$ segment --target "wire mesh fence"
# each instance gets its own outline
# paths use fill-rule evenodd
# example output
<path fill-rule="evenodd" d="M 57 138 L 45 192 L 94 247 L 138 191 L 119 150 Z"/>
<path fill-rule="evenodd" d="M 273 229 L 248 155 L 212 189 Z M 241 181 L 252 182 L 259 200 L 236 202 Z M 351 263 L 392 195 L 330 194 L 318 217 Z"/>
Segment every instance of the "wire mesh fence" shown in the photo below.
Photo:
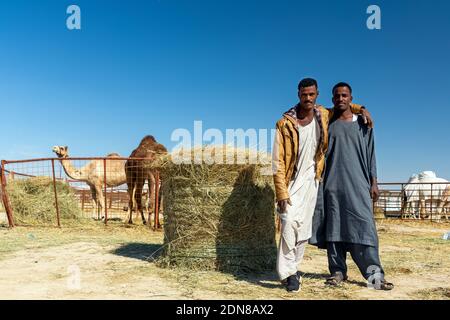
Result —
<path fill-rule="evenodd" d="M 66 157 L 9 161 L 3 160 L 1 164 L 1 186 L 0 191 L 2 202 L 0 209 L 0 223 L 19 224 L 65 225 L 94 219 L 106 222 L 113 220 L 127 222 L 149 223 L 155 228 L 161 227 L 160 219 L 163 208 L 163 197 L 159 190 L 161 184 L 158 173 L 148 168 L 148 159 L 140 158 L 123 158 L 113 154 L 103 158 L 70 158 Z M 438 182 L 434 183 L 379 183 L 380 197 L 373 205 L 374 216 L 378 219 L 429 220 L 434 221 L 450 221 L 450 183 Z"/>
<path fill-rule="evenodd" d="M 139 216 L 140 222 L 147 223 L 153 215 L 153 227 L 160 228 L 159 218 L 161 201 L 159 173 L 146 167 L 148 159 L 122 158 L 113 154 L 103 158 L 52 158 L 12 161 L 2 161 L 2 202 L 9 225 L 20 224 L 48 224 L 53 223 L 59 226 L 64 223 L 93 219 L 102 220 L 106 223 L 112 220 L 118 220 L 132 223 L 134 215 Z"/>
<path fill-rule="evenodd" d="M 450 183 L 443 182 L 427 183 L 422 183 L 379 183 L 380 192 L 380 196 L 378 200 L 374 205 L 374 209 L 375 217 L 382 218 L 391 218 L 407 220 L 414 220 L 449 221 L 450 217 Z"/>

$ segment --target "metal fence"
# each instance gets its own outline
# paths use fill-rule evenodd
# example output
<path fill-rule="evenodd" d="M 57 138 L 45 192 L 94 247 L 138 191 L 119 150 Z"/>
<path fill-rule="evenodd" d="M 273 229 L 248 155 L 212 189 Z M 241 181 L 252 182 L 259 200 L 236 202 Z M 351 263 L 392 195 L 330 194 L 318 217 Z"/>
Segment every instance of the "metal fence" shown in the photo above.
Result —
<path fill-rule="evenodd" d="M 127 220 L 132 223 L 133 216 L 138 213 L 145 222 L 153 215 L 153 228 L 160 228 L 160 207 L 162 203 L 162 196 L 159 191 L 160 187 L 159 173 L 148 167 L 148 159 L 140 158 L 124 158 L 116 156 L 110 157 L 82 158 L 49 158 L 9 161 L 1 160 L 1 190 L 2 202 L 9 225 L 14 226 L 14 212 L 21 208 L 15 208 L 11 200 L 11 191 L 13 187 L 26 184 L 33 185 L 41 183 L 45 183 L 53 189 L 52 200 L 55 211 L 54 223 L 61 227 L 61 213 L 64 213 L 60 203 L 64 186 L 68 186 L 71 191 L 71 197 L 75 199 L 84 218 L 102 219 L 106 225 L 108 220 L 115 219 Z"/>
<path fill-rule="evenodd" d="M 115 156 L 95 158 L 49 158 L 11 161 L 1 160 L 1 186 L 0 190 L 3 206 L 9 226 L 14 226 L 14 212 L 21 208 L 13 208 L 10 197 L 10 187 L 20 182 L 42 179 L 46 180 L 53 192 L 51 200 L 55 210 L 55 216 L 52 222 L 61 227 L 61 210 L 59 200 L 62 196 L 61 185 L 69 186 L 72 195 L 85 218 L 103 219 L 106 225 L 110 219 L 119 219 L 131 222 L 134 215 L 139 215 L 151 225 L 150 218 L 153 214 L 153 228 L 160 228 L 160 210 L 163 200 L 159 190 L 160 184 L 159 173 L 148 168 L 148 159 L 138 158 L 123 158 Z M 450 221 L 450 183 L 379 183 L 380 196 L 377 202 L 373 203 L 373 207 L 375 218 L 413 220 Z"/>
<path fill-rule="evenodd" d="M 375 217 L 382 218 L 394 218 L 408 220 L 422 220 L 441 221 L 450 219 L 450 183 L 443 182 L 427 183 L 420 182 L 418 183 L 379 183 L 380 195 L 379 199 L 374 205 L 374 209 Z"/>

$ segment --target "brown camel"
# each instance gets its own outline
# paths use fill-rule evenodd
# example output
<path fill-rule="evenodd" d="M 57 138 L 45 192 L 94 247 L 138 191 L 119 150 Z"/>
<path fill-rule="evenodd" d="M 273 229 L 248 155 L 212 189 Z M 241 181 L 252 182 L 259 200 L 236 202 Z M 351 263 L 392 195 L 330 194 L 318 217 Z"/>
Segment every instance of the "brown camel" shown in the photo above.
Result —
<path fill-rule="evenodd" d="M 143 212 L 142 201 L 142 193 L 145 182 L 148 181 L 150 201 L 150 206 L 154 209 L 155 187 L 155 179 L 153 171 L 146 166 L 155 159 L 157 155 L 167 153 L 167 149 L 161 144 L 159 144 L 153 136 L 147 134 L 141 141 L 139 145 L 131 154 L 128 158 L 144 158 L 149 160 L 138 160 L 130 159 L 125 162 L 125 169 L 127 181 L 129 198 L 129 223 L 132 224 L 132 218 L 134 199 L 137 206 L 137 210 L 141 213 L 143 224 L 147 224 Z"/>
<path fill-rule="evenodd" d="M 63 160 L 69 157 L 68 148 L 67 146 L 54 146 L 52 150 L 56 153 L 61 163 L 66 174 L 72 179 L 85 182 L 90 188 L 92 196 L 94 214 L 96 211 L 98 219 L 100 219 L 103 209 L 105 209 L 104 192 L 103 194 L 105 176 L 104 169 L 104 160 L 94 160 L 80 168 L 74 167 L 70 160 Z M 106 160 L 106 183 L 107 187 L 115 187 L 126 183 L 127 181 L 125 171 L 125 160 Z M 120 155 L 116 153 L 112 153 L 105 156 L 108 158 L 120 158 Z"/>

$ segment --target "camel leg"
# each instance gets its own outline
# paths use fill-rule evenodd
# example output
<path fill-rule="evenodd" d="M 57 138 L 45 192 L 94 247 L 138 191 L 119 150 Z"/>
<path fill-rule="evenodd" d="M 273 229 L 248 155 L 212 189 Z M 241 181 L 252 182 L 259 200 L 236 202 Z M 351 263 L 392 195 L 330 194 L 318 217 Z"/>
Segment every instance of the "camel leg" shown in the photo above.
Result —
<path fill-rule="evenodd" d="M 144 180 L 141 194 L 141 202 L 143 203 L 142 208 L 143 211 L 145 211 L 147 210 L 146 206 L 147 196 L 146 192 L 144 192 L 145 182 Z M 138 209 L 136 212 L 136 219 L 138 219 L 140 211 Z M 135 206 L 137 207 L 136 203 Z M 136 199 L 136 194 L 135 197 Z"/>
<path fill-rule="evenodd" d="M 408 200 L 406 208 L 406 211 L 408 215 L 411 219 L 417 219 L 417 213 L 418 215 L 417 209 L 418 205 L 416 201 L 417 200 L 410 200 L 412 199 Z"/>
<path fill-rule="evenodd" d="M 450 218 L 450 202 L 446 202 L 445 206 L 444 204 L 445 216 L 448 221 Z"/>
<path fill-rule="evenodd" d="M 438 214 L 442 214 L 443 212 L 443 202 L 441 202 L 437 208 L 437 212 Z"/>
<path fill-rule="evenodd" d="M 148 184 L 149 184 L 149 192 L 148 190 L 149 196 L 149 202 L 148 204 L 149 208 L 149 212 L 153 212 L 154 215 L 156 215 L 155 209 L 156 207 L 155 201 L 156 191 L 156 181 L 155 176 L 151 173 L 150 172 Z M 149 220 L 150 222 L 151 221 L 150 218 L 150 214 L 149 216 Z M 151 226 L 151 223 L 149 222 L 150 223 Z"/>
<path fill-rule="evenodd" d="M 450 219 L 450 202 L 446 202 L 445 206 L 444 204 L 445 215 L 447 219 Z"/>
<path fill-rule="evenodd" d="M 410 216 L 409 213 L 409 202 L 405 201 L 403 205 L 402 213 L 402 217 L 404 218 L 408 218 Z"/>
<path fill-rule="evenodd" d="M 414 219 L 418 218 L 416 216 L 416 207 L 414 202 L 409 202 L 408 205 L 408 214 L 410 218 Z"/>
<path fill-rule="evenodd" d="M 447 203 L 446 199 L 442 199 L 444 200 L 440 200 L 440 203 L 438 209 L 437 208 L 438 214 L 445 216 L 443 217 L 446 217 L 446 209 Z"/>
<path fill-rule="evenodd" d="M 448 187 L 445 192 L 444 196 L 442 200 L 442 208 L 443 212 L 447 213 L 450 210 L 448 210 L 450 207 L 450 190 Z"/>
<path fill-rule="evenodd" d="M 150 217 L 152 212 L 150 195 L 150 190 L 148 190 L 146 194 L 145 205 L 146 209 L 146 213 L 148 217 L 149 222 L 150 221 Z"/>
<path fill-rule="evenodd" d="M 134 223 L 132 221 L 132 217 L 134 206 L 134 194 L 135 192 L 134 183 L 130 182 L 131 183 L 127 183 L 128 187 L 127 191 L 128 193 L 129 200 L 128 211 L 128 223 L 130 224 Z"/>
<path fill-rule="evenodd" d="M 411 207 L 410 208 L 412 215 L 410 215 L 414 218 L 412 219 L 416 219 L 420 218 L 418 216 L 418 203 L 415 201 L 411 203 Z"/>
<path fill-rule="evenodd" d="M 432 220 L 440 221 L 441 220 L 440 207 L 440 202 L 438 199 L 432 202 L 431 203 L 431 214 Z"/>
<path fill-rule="evenodd" d="M 143 211 L 142 200 L 143 181 L 139 181 L 136 183 L 135 192 L 135 197 L 137 208 L 141 215 L 144 226 L 146 223 L 146 222 Z"/>
<path fill-rule="evenodd" d="M 150 222 L 151 220 L 152 209 L 151 206 L 151 182 L 149 181 L 147 181 L 148 187 L 147 191 L 145 194 L 145 201 L 144 199 L 145 209 L 148 221 Z"/>
<path fill-rule="evenodd" d="M 149 221 L 150 221 L 151 214 L 149 202 L 150 201 L 149 194 L 149 190 L 147 190 L 147 191 L 143 193 L 143 199 L 145 215 L 147 215 L 148 222 Z"/>
<path fill-rule="evenodd" d="M 419 218 L 422 219 L 426 218 L 425 217 L 425 207 L 424 202 L 423 200 L 419 200 L 418 205 Z"/>
<path fill-rule="evenodd" d="M 408 205 L 408 213 L 411 218 L 413 219 L 417 218 L 415 216 L 416 212 L 415 214 L 415 208 L 413 203 L 411 201 Z"/>
<path fill-rule="evenodd" d="M 94 217 L 94 220 L 98 209 L 97 198 L 96 190 L 94 186 L 90 185 L 90 189 L 92 198 L 91 200 L 92 206 L 92 217 Z"/>
<path fill-rule="evenodd" d="M 400 209 L 402 214 L 401 217 L 403 218 L 407 218 L 408 214 L 408 204 L 407 197 L 405 195 L 404 191 L 402 191 L 401 204 L 401 209 Z"/>
<path fill-rule="evenodd" d="M 101 216 L 105 207 L 105 204 L 103 191 L 101 186 L 97 185 L 95 186 L 97 197 L 98 206 L 97 211 L 99 221 L 102 217 Z"/>
<path fill-rule="evenodd" d="M 415 201 L 414 206 L 414 213 L 415 219 L 421 219 L 421 205 L 420 201 Z"/>
<path fill-rule="evenodd" d="M 134 187 L 133 194 L 133 210 L 132 214 L 135 213 L 135 219 L 138 219 L 138 208 L 136 200 L 136 187 Z"/>

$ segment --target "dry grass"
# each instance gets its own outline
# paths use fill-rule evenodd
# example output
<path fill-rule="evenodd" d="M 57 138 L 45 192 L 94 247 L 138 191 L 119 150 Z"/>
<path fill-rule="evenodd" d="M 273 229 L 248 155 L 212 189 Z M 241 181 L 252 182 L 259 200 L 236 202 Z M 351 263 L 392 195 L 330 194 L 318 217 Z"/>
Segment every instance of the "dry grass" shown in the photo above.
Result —
<path fill-rule="evenodd" d="M 450 300 L 450 287 L 438 287 L 436 288 L 420 290 L 416 291 L 415 294 L 416 295 L 418 299 L 427 300 Z"/>
<path fill-rule="evenodd" d="M 46 177 L 34 177 L 26 179 L 10 181 L 7 186 L 7 190 L 12 209 L 14 213 L 13 218 L 15 224 L 36 225 L 48 225 L 56 222 L 55 196 L 54 193 L 53 179 Z M 69 185 L 61 181 L 56 181 L 56 190 L 58 197 L 58 204 L 60 216 L 60 220 L 67 224 L 74 223 L 79 224 L 82 217 L 82 212 L 78 205 L 76 197 Z"/>

